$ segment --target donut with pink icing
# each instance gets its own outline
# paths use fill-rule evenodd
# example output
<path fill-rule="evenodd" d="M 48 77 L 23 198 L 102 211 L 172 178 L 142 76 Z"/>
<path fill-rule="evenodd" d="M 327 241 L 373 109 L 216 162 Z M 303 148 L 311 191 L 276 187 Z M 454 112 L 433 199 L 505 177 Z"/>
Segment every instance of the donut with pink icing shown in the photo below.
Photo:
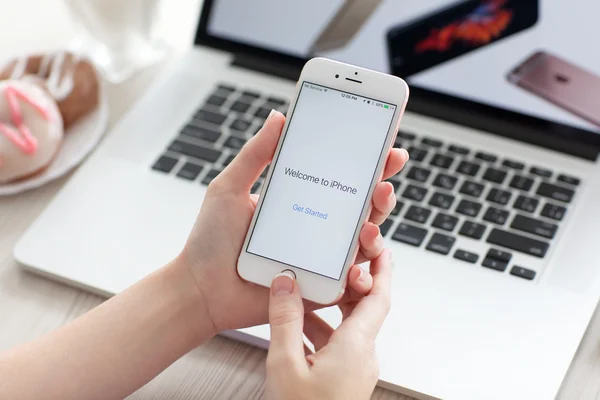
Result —
<path fill-rule="evenodd" d="M 63 135 L 63 121 L 57 105 L 53 98 L 33 82 L 9 80 L 0 82 L 0 184 L 4 184 L 31 176 L 43 170 L 51 163 L 61 146 Z"/>
<path fill-rule="evenodd" d="M 39 55 L 22 56 L 7 63 L 4 67 L 0 67 L 0 80 L 8 79 L 13 80 L 30 80 L 38 84 L 52 95 L 62 114 L 65 131 L 80 119 L 96 108 L 99 102 L 100 83 L 94 65 L 72 53 L 61 51 L 57 52 Z"/>

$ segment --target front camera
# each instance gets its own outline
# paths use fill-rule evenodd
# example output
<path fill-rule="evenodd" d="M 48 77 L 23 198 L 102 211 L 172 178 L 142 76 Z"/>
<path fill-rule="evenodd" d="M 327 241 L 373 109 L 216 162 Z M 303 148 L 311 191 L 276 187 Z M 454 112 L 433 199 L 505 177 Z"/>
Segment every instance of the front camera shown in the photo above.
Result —
<path fill-rule="evenodd" d="M 335 78 L 339 78 L 339 75 L 337 74 L 336 73 Z"/>

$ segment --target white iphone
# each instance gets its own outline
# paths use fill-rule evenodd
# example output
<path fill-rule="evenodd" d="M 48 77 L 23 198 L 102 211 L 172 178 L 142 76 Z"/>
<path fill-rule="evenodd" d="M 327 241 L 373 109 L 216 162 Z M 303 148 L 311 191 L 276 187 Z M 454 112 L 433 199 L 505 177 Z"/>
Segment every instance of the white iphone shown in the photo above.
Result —
<path fill-rule="evenodd" d="M 238 261 L 238 273 L 244 280 L 268 287 L 275 276 L 287 269 L 294 273 L 304 298 L 324 305 L 335 302 L 344 292 L 349 268 L 357 255 L 359 233 L 371 210 L 371 199 L 375 186 L 381 179 L 387 156 L 396 136 L 408 98 L 409 88 L 401 78 L 321 58 L 314 58 L 306 64 L 301 74 L 290 110 Z"/>

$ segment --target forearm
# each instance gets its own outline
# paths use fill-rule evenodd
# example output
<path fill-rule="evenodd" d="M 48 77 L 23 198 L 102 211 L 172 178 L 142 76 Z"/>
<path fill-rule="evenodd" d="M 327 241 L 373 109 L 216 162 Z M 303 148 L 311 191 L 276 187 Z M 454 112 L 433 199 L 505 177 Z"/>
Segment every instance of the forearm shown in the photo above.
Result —
<path fill-rule="evenodd" d="M 170 264 L 66 326 L 31 343 L 19 347 L 0 356 L 0 398 L 39 399 L 80 399 L 85 398 L 122 399 L 150 380 L 176 360 L 214 335 L 214 330 L 194 281 L 178 264 Z"/>

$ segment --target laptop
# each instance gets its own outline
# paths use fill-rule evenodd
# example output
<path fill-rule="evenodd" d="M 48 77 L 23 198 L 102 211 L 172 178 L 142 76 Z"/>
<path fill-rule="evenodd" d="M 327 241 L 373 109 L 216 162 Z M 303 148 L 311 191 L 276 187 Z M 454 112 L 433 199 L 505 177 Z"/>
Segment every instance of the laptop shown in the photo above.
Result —
<path fill-rule="evenodd" d="M 468 399 L 550 399 L 556 396 L 600 296 L 600 263 L 597 257 L 600 184 L 599 149 L 600 53 L 584 44 L 583 38 L 594 37 L 600 2 L 580 0 L 577 8 L 570 3 L 545 0 L 419 1 L 205 0 L 200 13 L 194 46 L 160 77 L 80 168 L 18 242 L 13 254 L 25 269 L 106 296 L 114 295 L 172 259 L 182 248 L 210 183 L 257 131 L 273 107 L 285 113 L 303 62 L 313 56 L 323 56 L 402 76 L 407 79 L 413 93 L 395 146 L 407 148 L 412 158 L 404 171 L 389 180 L 395 185 L 399 204 L 380 229 L 393 253 L 393 307 L 377 340 L 381 386 L 419 398 Z M 266 348 L 270 336 L 267 325 L 224 334 Z M 321 312 L 334 325 L 340 315 L 332 308 Z M 251 190 L 261 192 L 261 178 Z"/>

